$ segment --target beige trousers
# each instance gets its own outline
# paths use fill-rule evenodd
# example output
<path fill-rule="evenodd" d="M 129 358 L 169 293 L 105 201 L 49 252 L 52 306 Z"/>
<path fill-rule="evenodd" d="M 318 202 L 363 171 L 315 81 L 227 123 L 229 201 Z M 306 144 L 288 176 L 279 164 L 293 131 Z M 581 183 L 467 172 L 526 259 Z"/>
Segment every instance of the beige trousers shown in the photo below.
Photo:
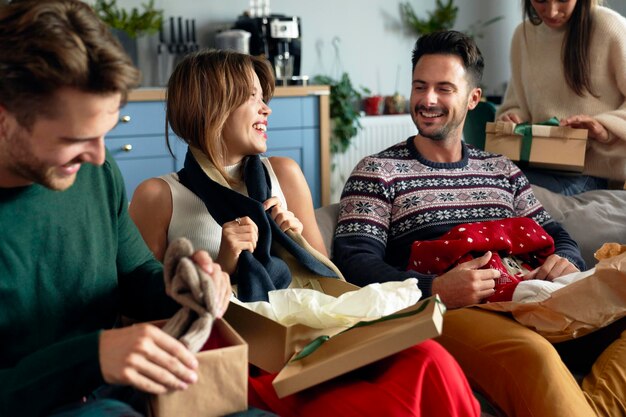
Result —
<path fill-rule="evenodd" d="M 584 380 L 581 388 L 561 359 L 554 346 L 543 337 L 503 314 L 472 308 L 450 310 L 444 315 L 443 335 L 437 339 L 459 362 L 472 386 L 483 394 L 509 417 L 530 417 L 625 416 L 626 380 L 626 332 L 622 333 L 599 357 Z"/>

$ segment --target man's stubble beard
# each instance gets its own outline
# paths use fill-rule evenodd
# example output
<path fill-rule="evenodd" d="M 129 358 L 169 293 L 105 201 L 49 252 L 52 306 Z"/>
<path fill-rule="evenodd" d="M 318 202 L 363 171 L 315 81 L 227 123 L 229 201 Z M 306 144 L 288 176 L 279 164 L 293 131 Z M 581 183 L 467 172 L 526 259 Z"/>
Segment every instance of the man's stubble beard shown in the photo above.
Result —
<path fill-rule="evenodd" d="M 24 144 L 29 143 L 25 136 L 29 133 L 22 128 L 18 131 L 6 138 L 6 142 L 11 150 L 8 161 L 4 161 L 8 164 L 8 168 L 15 176 L 20 177 L 27 181 L 41 185 L 49 189 L 57 191 L 62 191 L 70 187 L 75 182 L 76 174 L 66 177 L 60 177 L 54 174 L 55 168 L 48 166 L 34 155 L 30 148 L 25 148 Z"/>

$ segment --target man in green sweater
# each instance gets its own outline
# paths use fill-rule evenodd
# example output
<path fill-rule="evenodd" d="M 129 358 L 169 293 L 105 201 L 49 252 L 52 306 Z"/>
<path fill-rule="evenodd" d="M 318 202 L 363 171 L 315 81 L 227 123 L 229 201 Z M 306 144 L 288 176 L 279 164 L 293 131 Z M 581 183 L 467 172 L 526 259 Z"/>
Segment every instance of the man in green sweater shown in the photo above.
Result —
<path fill-rule="evenodd" d="M 140 415 L 118 397 L 102 399 L 99 393 L 112 391 L 109 384 L 122 385 L 157 394 L 184 389 L 197 379 L 195 357 L 179 342 L 148 323 L 114 329 L 120 314 L 141 320 L 169 317 L 178 307 L 165 295 L 161 264 L 154 260 L 128 215 L 123 182 L 118 168 L 104 147 L 104 136 L 117 122 L 121 103 L 138 79 L 138 72 L 88 4 L 73 0 L 25 1 L 0 6 L 0 416 L 48 415 L 61 412 L 65 415 L 94 415 L 95 410 L 108 415 Z M 218 291 L 219 312 L 226 310 L 230 288 L 229 277 L 201 251 L 193 258 L 211 276 Z"/>

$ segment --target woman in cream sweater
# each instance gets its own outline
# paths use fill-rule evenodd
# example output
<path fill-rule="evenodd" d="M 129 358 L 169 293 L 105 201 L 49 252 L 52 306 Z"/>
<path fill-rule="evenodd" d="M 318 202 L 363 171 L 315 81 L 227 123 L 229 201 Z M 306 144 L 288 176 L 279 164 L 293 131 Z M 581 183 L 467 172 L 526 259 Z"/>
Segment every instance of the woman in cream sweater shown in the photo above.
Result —
<path fill-rule="evenodd" d="M 531 182 L 557 192 L 572 194 L 600 188 L 607 188 L 607 180 L 626 181 L 626 88 L 626 19 L 617 13 L 600 5 L 601 0 L 522 0 L 524 13 L 527 18 L 515 31 L 511 47 L 511 61 L 512 75 L 503 104 L 498 111 L 498 119 L 516 122 L 541 122 L 555 116 L 561 120 L 561 125 L 587 129 L 589 138 L 583 175 L 571 175 L 538 170 L 524 170 Z"/>

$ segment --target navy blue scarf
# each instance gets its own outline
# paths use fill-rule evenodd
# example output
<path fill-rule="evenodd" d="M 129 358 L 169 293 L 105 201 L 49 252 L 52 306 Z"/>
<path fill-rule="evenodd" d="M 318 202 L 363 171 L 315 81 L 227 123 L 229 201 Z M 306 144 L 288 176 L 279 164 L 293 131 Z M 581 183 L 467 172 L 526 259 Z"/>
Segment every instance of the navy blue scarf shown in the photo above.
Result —
<path fill-rule="evenodd" d="M 244 302 L 268 300 L 268 291 L 287 288 L 291 282 L 291 273 L 286 263 L 272 252 L 272 242 L 275 241 L 288 251 L 295 259 L 312 272 L 320 276 L 337 278 L 336 273 L 318 260 L 284 233 L 263 207 L 262 203 L 271 197 L 271 183 L 269 175 L 259 156 L 250 156 L 245 159 L 243 165 L 243 176 L 248 192 L 248 197 L 218 183 L 207 176 L 188 149 L 183 168 L 178 172 L 179 180 L 203 201 L 214 220 L 221 225 L 238 217 L 249 216 L 258 228 L 259 237 L 254 254 L 244 250 L 239 257 L 236 273 L 232 277 L 238 288 L 238 298 Z"/>

